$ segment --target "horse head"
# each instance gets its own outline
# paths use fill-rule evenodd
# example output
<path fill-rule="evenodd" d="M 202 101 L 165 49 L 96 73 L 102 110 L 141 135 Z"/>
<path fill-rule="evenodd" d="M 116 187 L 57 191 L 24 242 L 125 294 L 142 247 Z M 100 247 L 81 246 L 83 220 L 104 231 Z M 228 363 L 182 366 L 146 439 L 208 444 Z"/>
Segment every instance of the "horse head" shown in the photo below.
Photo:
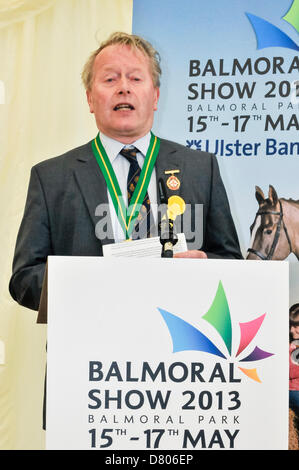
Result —
<path fill-rule="evenodd" d="M 273 186 L 269 185 L 268 197 L 266 199 L 263 192 L 257 185 L 255 188 L 255 196 L 259 205 L 254 221 L 250 228 L 251 238 L 251 246 L 248 250 L 248 254 L 246 259 L 277 260 L 285 259 L 291 253 L 291 248 L 288 234 L 283 219 L 283 211 L 282 204 Z"/>

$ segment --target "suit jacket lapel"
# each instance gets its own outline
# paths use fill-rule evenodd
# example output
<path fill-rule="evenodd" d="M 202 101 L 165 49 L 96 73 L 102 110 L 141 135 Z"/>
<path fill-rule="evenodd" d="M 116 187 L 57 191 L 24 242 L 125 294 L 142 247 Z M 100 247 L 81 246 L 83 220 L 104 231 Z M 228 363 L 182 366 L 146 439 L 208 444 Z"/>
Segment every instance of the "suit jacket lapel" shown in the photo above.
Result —
<path fill-rule="evenodd" d="M 90 216 L 94 225 L 94 226 L 104 218 L 106 218 L 108 234 L 110 235 L 108 238 L 101 240 L 101 244 L 113 243 L 114 241 L 107 191 L 107 186 L 103 175 L 93 155 L 91 144 L 89 142 L 86 153 L 82 154 L 82 156 L 78 157 L 77 165 L 75 169 L 75 176 L 83 198 L 86 204 Z M 96 214 L 96 210 L 98 207 L 97 215 Z M 103 205 L 102 208 L 98 206 Z"/>
<path fill-rule="evenodd" d="M 175 195 L 183 197 L 184 191 L 183 178 L 184 176 L 185 162 L 182 158 L 179 152 L 172 146 L 170 142 L 161 139 L 160 151 L 156 163 L 156 171 L 157 185 L 161 177 L 165 184 L 166 193 L 167 199 Z M 169 188 L 167 185 L 167 181 L 172 174 L 167 173 L 172 170 L 179 170 L 179 172 L 174 174 L 178 179 L 180 184 L 178 189 L 174 190 Z M 183 215 L 176 217 L 175 223 L 176 229 L 179 234 L 183 230 L 182 219 Z M 161 203 L 159 192 L 157 188 L 158 199 L 158 203 Z"/>
<path fill-rule="evenodd" d="M 160 151 L 159 152 L 156 163 L 156 171 L 157 185 L 160 178 L 164 181 L 168 199 L 172 195 L 181 195 L 183 187 L 182 182 L 183 181 L 184 169 L 185 164 L 180 155 L 174 147 L 168 142 L 161 139 Z M 179 189 L 175 190 L 170 189 L 167 185 L 167 181 L 171 175 L 164 172 L 168 172 L 172 170 L 179 170 L 179 173 L 175 173 L 180 183 Z M 158 201 L 160 204 L 160 197 L 158 191 Z"/>

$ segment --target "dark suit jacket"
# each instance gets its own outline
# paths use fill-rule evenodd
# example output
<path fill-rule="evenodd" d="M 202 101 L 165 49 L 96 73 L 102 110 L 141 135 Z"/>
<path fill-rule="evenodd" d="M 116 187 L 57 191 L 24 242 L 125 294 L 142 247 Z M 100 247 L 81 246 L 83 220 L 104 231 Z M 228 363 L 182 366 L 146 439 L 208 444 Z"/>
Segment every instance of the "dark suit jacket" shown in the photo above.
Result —
<path fill-rule="evenodd" d="M 102 256 L 102 244 L 113 242 L 113 239 L 99 240 L 95 234 L 95 227 L 100 218 L 94 214 L 98 205 L 104 203 L 108 204 L 107 187 L 92 151 L 91 142 L 57 157 L 41 162 L 32 168 L 24 214 L 18 234 L 13 264 L 13 272 L 9 286 L 12 297 L 20 304 L 31 309 L 38 310 L 46 263 L 48 255 L 72 256 Z M 218 165 L 215 156 L 202 152 L 188 149 L 181 145 L 161 139 L 160 151 L 156 163 L 157 182 L 161 176 L 166 181 L 169 175 L 164 174 L 165 170 L 179 169 L 180 187 L 178 191 L 169 191 L 169 195 L 178 194 L 185 200 L 186 204 L 203 204 L 203 241 L 201 249 L 208 253 L 208 257 L 235 258 L 242 258 L 237 237 L 226 194 L 219 172 Z"/>

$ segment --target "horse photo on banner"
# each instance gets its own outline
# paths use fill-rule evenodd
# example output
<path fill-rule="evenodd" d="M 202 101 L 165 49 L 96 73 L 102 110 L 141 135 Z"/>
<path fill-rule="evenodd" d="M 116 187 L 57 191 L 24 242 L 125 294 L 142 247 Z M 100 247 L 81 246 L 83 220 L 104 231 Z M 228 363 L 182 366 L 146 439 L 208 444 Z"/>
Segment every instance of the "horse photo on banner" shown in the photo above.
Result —
<path fill-rule="evenodd" d="M 286 259 L 292 252 L 299 260 L 299 200 L 285 199 L 279 199 L 275 190 L 271 185 L 266 199 L 262 190 L 257 185 L 256 190 L 256 196 L 259 206 L 254 222 L 250 228 L 251 236 L 251 248 L 247 249 L 249 253 L 246 259 L 277 260 L 281 260 Z"/>

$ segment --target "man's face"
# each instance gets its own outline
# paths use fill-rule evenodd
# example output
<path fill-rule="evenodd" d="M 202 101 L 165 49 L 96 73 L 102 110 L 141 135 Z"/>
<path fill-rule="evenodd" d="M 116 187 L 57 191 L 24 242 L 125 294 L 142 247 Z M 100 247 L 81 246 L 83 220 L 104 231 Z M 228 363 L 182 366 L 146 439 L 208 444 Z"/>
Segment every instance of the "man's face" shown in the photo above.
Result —
<path fill-rule="evenodd" d="M 143 54 L 140 50 L 121 45 L 111 45 L 103 49 L 97 56 L 94 63 L 92 84 L 90 90 L 86 92 L 91 114 L 94 113 L 98 129 L 109 137 L 127 144 L 131 143 L 149 132 L 152 127 L 153 120 L 159 97 L 159 89 L 154 86 L 148 57 Z"/>

